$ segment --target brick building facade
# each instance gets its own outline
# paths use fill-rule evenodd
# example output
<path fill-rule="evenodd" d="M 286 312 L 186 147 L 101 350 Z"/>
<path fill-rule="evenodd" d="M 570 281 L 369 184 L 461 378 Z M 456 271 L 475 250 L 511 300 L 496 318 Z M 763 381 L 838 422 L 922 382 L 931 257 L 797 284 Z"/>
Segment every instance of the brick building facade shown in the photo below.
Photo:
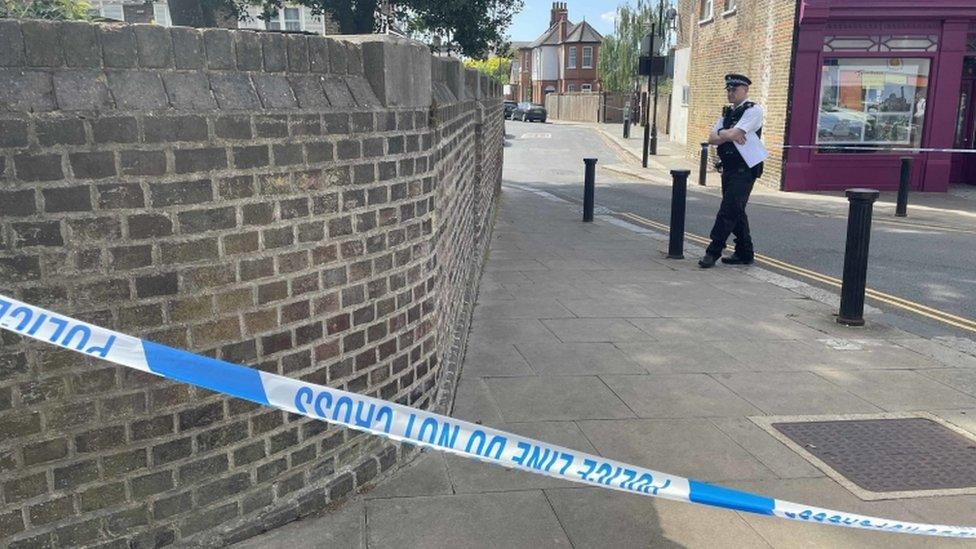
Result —
<path fill-rule="evenodd" d="M 734 72 L 748 75 L 753 83 L 750 90 L 751 99 L 764 106 L 766 114 L 763 137 L 771 154 L 759 183 L 779 188 L 782 171 L 783 147 L 787 126 L 794 28 L 797 6 L 797 0 L 680 0 L 678 4 L 678 43 L 690 48 L 687 78 L 688 86 L 687 133 L 686 150 L 689 158 L 699 158 L 700 143 L 705 141 L 726 102 L 723 75 Z M 677 88 L 673 93 L 682 94 Z"/>

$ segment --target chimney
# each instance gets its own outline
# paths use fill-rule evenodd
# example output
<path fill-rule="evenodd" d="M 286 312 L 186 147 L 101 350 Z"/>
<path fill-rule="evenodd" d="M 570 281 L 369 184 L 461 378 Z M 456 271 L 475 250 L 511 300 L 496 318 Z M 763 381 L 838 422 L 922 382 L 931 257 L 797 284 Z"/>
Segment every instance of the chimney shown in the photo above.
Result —
<path fill-rule="evenodd" d="M 567 6 L 565 2 L 553 2 L 551 10 L 550 28 L 559 21 L 565 21 L 568 17 L 568 11 Z"/>

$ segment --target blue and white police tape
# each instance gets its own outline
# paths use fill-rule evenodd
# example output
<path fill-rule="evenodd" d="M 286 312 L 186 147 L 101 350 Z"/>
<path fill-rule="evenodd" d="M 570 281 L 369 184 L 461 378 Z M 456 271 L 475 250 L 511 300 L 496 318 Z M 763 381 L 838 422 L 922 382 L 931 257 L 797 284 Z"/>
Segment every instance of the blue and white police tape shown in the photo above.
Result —
<path fill-rule="evenodd" d="M 0 295 L 0 328 L 114 363 L 232 396 L 395 440 L 432 448 L 474 459 L 593 486 L 799 521 L 890 532 L 949 537 L 976 538 L 976 527 L 953 526 L 912 523 L 860 515 L 798 504 L 726 488 L 626 464 L 391 402 L 264 372 L 175 349 L 76 320 Z"/>

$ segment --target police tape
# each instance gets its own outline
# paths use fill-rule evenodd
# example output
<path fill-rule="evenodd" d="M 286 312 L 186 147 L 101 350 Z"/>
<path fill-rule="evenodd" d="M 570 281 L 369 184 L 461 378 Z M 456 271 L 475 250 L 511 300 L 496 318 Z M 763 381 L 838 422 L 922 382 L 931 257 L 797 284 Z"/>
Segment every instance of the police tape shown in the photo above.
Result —
<path fill-rule="evenodd" d="M 190 353 L 96 326 L 0 295 L 0 328 L 120 365 L 246 400 L 402 442 L 427 447 L 515 469 L 614 490 L 798 521 L 889 532 L 976 539 L 976 527 L 954 526 L 904 522 L 813 507 L 731 489 L 631 465 L 384 400 L 305 382 Z"/>

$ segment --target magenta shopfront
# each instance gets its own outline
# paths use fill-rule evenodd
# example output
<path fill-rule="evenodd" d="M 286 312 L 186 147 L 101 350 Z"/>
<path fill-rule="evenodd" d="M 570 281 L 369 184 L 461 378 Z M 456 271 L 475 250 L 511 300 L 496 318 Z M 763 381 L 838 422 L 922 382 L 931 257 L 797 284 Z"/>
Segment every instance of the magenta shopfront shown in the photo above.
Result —
<path fill-rule="evenodd" d="M 976 149 L 976 0 L 801 0 L 793 63 L 793 83 L 787 141 L 792 146 L 786 154 L 783 186 L 785 190 L 838 190 L 860 185 L 889 191 L 897 188 L 901 156 L 913 157 L 912 189 L 945 192 L 950 182 L 976 185 L 976 154 L 941 152 L 907 152 L 903 149 Z"/>

